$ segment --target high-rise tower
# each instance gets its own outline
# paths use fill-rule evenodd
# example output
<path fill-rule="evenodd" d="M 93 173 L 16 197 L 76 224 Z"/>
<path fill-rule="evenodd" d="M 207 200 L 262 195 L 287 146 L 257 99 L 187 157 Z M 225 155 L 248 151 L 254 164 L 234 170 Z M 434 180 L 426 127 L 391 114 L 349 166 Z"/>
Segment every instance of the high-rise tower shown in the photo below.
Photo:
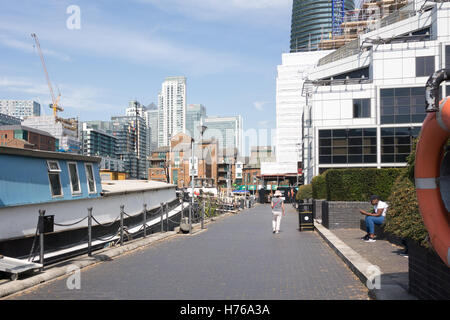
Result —
<path fill-rule="evenodd" d="M 181 132 L 185 133 L 186 127 L 186 77 L 167 77 L 162 84 L 162 89 L 158 96 L 158 117 L 159 115 L 158 124 L 158 146 L 168 146 L 170 137 L 172 137 Z"/>
<path fill-rule="evenodd" d="M 317 50 L 318 44 L 321 40 L 329 39 L 336 34 L 340 34 L 340 25 L 343 21 L 345 11 L 354 9 L 354 0 L 294 0 L 293 5 L 291 31 L 291 52 L 295 52 L 311 50 Z"/>

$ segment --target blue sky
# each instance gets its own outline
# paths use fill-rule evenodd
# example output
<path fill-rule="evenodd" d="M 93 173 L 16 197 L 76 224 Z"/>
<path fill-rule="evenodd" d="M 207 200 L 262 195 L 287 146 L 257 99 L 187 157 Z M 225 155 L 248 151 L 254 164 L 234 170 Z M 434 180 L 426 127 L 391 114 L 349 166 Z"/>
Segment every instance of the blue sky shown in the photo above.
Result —
<path fill-rule="evenodd" d="M 129 100 L 136 99 L 146 105 L 157 100 L 157 95 L 166 76 L 187 76 L 187 104 L 200 103 L 206 105 L 208 115 L 229 115 L 242 114 L 244 121 L 244 129 L 275 128 L 275 107 L 276 67 L 281 61 L 281 53 L 289 51 L 290 23 L 292 0 L 103 0 L 91 1 L 61 0 L 2 1 L 0 7 L 0 99 L 36 99 L 45 107 L 44 112 L 49 115 L 51 111 L 47 106 L 50 101 L 50 96 L 39 57 L 30 34 L 34 32 L 38 35 L 52 83 L 56 91 L 61 91 L 61 105 L 66 109 L 61 115 L 65 117 L 79 116 L 81 120 L 108 120 L 110 116 L 123 114 Z M 66 27 L 66 22 L 70 15 L 65 12 L 70 5 L 78 5 L 81 12 L 81 30 L 71 30 Z"/>

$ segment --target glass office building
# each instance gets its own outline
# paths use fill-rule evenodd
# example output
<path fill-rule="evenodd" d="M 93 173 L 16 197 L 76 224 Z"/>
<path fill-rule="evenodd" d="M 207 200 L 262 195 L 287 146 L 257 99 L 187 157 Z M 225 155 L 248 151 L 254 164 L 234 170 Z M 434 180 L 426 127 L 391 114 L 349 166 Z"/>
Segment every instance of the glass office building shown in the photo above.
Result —
<path fill-rule="evenodd" d="M 351 10 L 355 8 L 353 0 L 331 0 L 326 1 L 320 0 L 293 0 L 291 32 L 291 52 L 297 52 L 317 49 L 318 43 L 323 39 L 327 39 L 331 38 L 332 30 L 336 33 L 343 18 L 343 12 L 347 10 Z"/>

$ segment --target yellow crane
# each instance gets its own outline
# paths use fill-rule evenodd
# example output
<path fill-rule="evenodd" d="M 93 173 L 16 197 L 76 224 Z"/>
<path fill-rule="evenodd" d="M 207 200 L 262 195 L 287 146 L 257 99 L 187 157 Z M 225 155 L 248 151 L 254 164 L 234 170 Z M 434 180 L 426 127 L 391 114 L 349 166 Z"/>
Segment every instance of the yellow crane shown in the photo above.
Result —
<path fill-rule="evenodd" d="M 44 71 L 48 86 L 51 94 L 52 102 L 49 107 L 53 109 L 53 113 L 55 117 L 56 120 L 57 116 L 57 112 L 59 111 L 63 111 L 63 108 L 59 106 L 59 101 L 61 96 L 59 92 L 58 96 L 56 98 L 54 93 L 46 67 L 43 54 L 40 45 L 37 35 L 34 33 L 30 34 L 32 35 L 30 36 L 34 38 L 36 44 Z"/>

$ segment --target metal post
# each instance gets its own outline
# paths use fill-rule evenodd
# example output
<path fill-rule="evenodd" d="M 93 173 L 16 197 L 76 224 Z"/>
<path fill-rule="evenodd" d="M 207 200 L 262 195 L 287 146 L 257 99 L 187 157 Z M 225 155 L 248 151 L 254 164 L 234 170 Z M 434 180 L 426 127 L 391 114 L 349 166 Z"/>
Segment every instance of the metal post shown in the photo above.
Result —
<path fill-rule="evenodd" d="M 44 216 L 46 211 L 44 210 L 39 210 L 39 229 L 40 249 L 40 264 L 43 266 L 44 266 L 44 222 Z M 43 271 L 43 267 L 41 269 L 40 267 L 40 271 Z"/>
<path fill-rule="evenodd" d="M 124 225 L 123 221 L 124 209 L 124 205 L 121 205 L 120 208 L 120 242 L 122 247 L 123 245 L 123 229 Z"/>
<path fill-rule="evenodd" d="M 147 212 L 147 204 L 144 203 L 143 206 L 143 236 L 145 239 L 146 235 L 146 220 L 147 216 L 146 218 Z"/>
<path fill-rule="evenodd" d="M 189 213 L 189 233 L 192 233 L 192 212 L 194 204 L 194 171 L 195 167 L 194 162 L 194 139 L 191 139 L 191 156 L 192 160 L 191 179 L 191 190 L 192 192 L 191 205 Z"/>
<path fill-rule="evenodd" d="M 166 231 L 169 231 L 169 206 L 168 202 L 165 203 L 166 209 Z"/>
<path fill-rule="evenodd" d="M 203 199 L 202 213 L 201 222 L 201 229 L 204 229 L 204 223 L 205 207 L 205 199 Z"/>
<path fill-rule="evenodd" d="M 184 216 L 184 210 L 183 206 L 184 202 L 184 195 L 181 199 L 181 216 L 180 220 L 181 222 Z"/>
<path fill-rule="evenodd" d="M 161 221 L 161 232 L 164 232 L 164 224 L 163 220 L 164 216 L 164 203 L 160 203 L 161 209 L 161 217 L 160 215 Z"/>
<path fill-rule="evenodd" d="M 91 250 L 92 244 L 92 212 L 93 208 L 91 207 L 89 208 L 88 209 L 88 256 L 91 256 L 92 254 Z"/>

